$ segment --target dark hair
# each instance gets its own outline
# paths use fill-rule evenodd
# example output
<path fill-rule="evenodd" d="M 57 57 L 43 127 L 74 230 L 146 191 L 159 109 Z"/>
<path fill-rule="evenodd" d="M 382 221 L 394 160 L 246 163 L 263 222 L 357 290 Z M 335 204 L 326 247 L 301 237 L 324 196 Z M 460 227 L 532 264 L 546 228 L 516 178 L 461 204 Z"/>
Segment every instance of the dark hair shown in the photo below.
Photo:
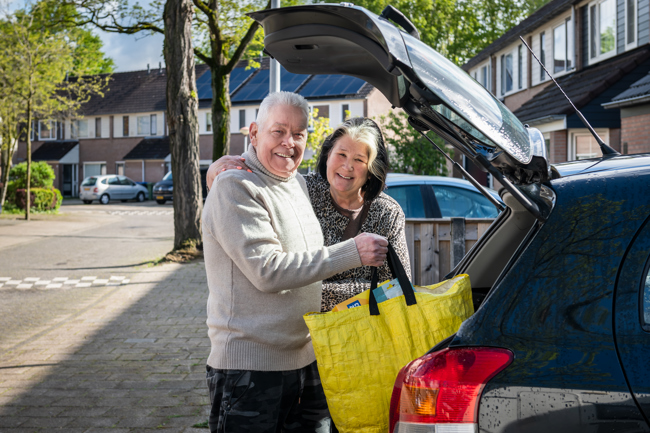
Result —
<path fill-rule="evenodd" d="M 387 150 L 381 130 L 377 124 L 371 119 L 360 117 L 355 117 L 347 120 L 343 123 L 329 136 L 323 142 L 317 164 L 317 170 L 323 179 L 327 180 L 327 160 L 332 149 L 338 140 L 345 136 L 350 136 L 353 140 L 361 142 L 368 145 L 369 149 L 369 159 L 368 164 L 369 178 L 362 188 L 364 192 L 364 201 L 372 201 L 383 191 L 389 166 L 389 159 Z"/>

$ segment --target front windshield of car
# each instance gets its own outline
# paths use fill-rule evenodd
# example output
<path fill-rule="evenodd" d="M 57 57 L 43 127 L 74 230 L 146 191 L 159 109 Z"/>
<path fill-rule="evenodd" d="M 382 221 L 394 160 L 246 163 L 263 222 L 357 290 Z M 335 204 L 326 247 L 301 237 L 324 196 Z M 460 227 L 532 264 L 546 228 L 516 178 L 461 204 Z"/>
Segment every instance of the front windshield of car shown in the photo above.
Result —
<path fill-rule="evenodd" d="M 172 173 L 170 170 L 163 178 L 162 180 L 167 181 L 165 180 L 170 180 L 171 182 L 172 178 Z"/>
<path fill-rule="evenodd" d="M 402 34 L 414 72 L 431 91 L 442 100 L 447 107 L 437 106 L 432 107 L 459 127 L 487 145 L 492 146 L 496 145 L 505 151 L 518 161 L 524 164 L 529 163 L 532 157 L 529 134 L 519 120 L 499 101 L 465 72 L 430 47 L 407 34 Z"/>

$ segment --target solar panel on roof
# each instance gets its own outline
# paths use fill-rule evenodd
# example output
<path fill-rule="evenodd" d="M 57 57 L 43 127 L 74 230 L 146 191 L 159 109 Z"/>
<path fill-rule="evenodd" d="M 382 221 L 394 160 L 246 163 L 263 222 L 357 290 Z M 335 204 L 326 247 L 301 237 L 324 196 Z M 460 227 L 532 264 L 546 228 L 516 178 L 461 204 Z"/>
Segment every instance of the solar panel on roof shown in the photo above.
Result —
<path fill-rule="evenodd" d="M 198 98 L 199 100 L 206 99 L 212 99 L 211 80 L 211 73 L 209 69 L 208 69 L 199 77 L 196 80 Z"/>
<path fill-rule="evenodd" d="M 355 94 L 358 92 L 365 83 L 364 81 L 358 78 L 344 75 L 316 75 L 310 80 L 300 92 L 303 97 L 333 96 Z"/>
<path fill-rule="evenodd" d="M 232 102 L 257 101 L 261 100 L 269 94 L 269 77 L 270 71 L 267 69 L 262 69 L 249 80 L 243 87 L 239 89 L 231 99 Z"/>
<path fill-rule="evenodd" d="M 196 80 L 197 86 L 197 92 L 199 100 L 212 99 L 211 78 L 211 71 L 209 69 Z M 231 93 L 255 71 L 253 68 L 246 70 L 245 66 L 240 68 L 236 68 L 231 72 L 229 88 Z"/>
<path fill-rule="evenodd" d="M 294 74 L 289 72 L 281 66 L 281 90 L 284 91 L 295 92 L 299 87 L 309 76 L 305 74 Z"/>

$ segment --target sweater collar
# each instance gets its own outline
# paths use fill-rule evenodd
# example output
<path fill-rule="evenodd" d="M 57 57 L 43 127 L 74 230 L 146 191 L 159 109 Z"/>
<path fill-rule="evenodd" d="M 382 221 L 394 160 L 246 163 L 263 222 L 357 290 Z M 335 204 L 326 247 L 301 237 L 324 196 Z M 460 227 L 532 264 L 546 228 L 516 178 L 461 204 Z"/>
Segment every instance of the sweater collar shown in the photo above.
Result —
<path fill-rule="evenodd" d="M 295 178 L 297 171 L 293 173 L 288 177 L 284 177 L 278 176 L 272 173 L 267 169 L 264 166 L 259 160 L 257 156 L 256 149 L 252 146 L 250 146 L 248 151 L 242 155 L 245 159 L 246 164 L 255 172 L 259 172 L 278 181 L 286 182 Z"/>

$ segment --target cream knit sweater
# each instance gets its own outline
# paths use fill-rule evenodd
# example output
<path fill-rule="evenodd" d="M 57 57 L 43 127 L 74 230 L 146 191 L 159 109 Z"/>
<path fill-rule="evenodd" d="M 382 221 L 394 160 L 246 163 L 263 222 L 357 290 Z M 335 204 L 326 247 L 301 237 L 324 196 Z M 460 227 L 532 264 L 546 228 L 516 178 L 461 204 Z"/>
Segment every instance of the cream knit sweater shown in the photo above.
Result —
<path fill-rule="evenodd" d="M 252 148 L 244 157 L 253 174 L 243 170 L 230 170 L 218 175 L 205 202 L 202 225 L 205 261 L 209 290 L 207 309 L 208 334 L 211 341 L 211 351 L 207 362 L 212 368 L 266 371 L 281 371 L 299 369 L 313 362 L 315 358 L 308 329 L 302 317 L 305 313 L 320 311 L 321 293 L 321 280 L 346 270 L 362 265 L 353 239 L 328 247 L 323 247 L 323 237 L 319 223 L 313 212 L 304 179 L 300 175 L 283 178 L 273 175 L 263 167 Z"/>

